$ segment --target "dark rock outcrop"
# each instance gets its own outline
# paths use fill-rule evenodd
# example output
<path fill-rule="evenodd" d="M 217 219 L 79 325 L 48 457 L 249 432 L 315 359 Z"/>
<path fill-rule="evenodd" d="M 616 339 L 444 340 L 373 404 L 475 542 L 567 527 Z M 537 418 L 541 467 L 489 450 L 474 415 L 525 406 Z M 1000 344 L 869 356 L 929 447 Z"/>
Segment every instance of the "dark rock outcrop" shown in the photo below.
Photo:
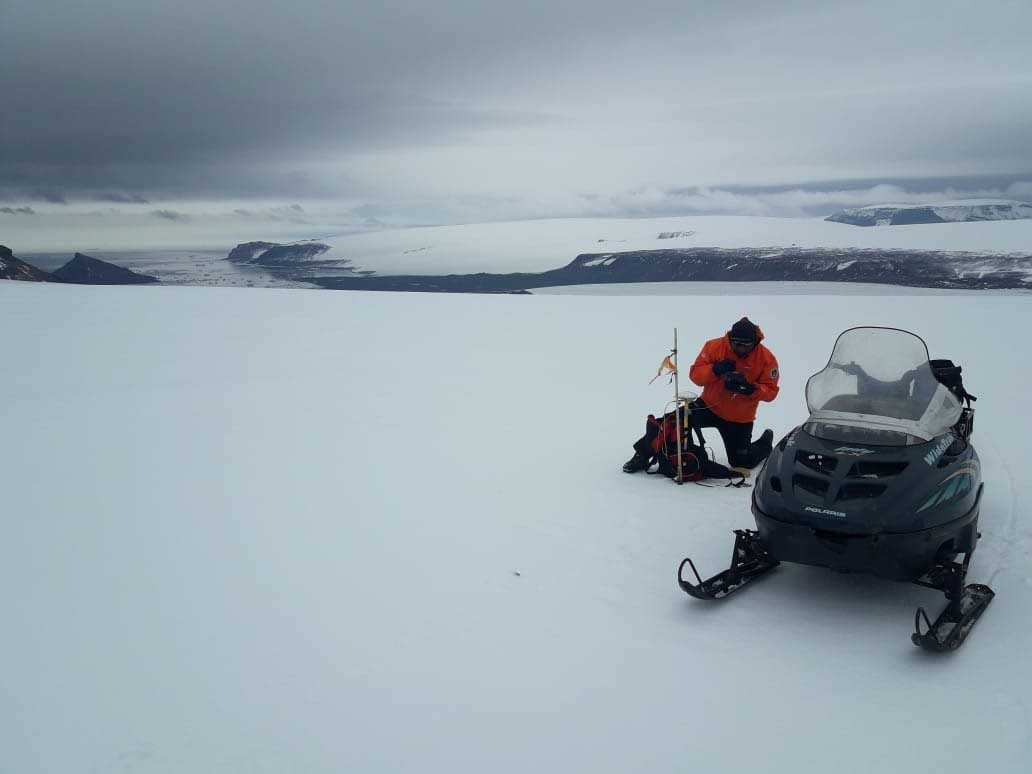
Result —
<path fill-rule="evenodd" d="M 269 243 L 260 241 L 240 244 L 229 253 L 226 260 L 268 267 L 286 267 L 311 264 L 316 258 L 331 249 L 328 245 L 316 242 L 303 242 L 287 244 Z"/>
<path fill-rule="evenodd" d="M 159 281 L 156 277 L 137 273 L 127 269 L 77 252 L 70 261 L 52 274 L 59 281 L 73 284 L 114 285 L 151 284 Z"/>
<path fill-rule="evenodd" d="M 54 276 L 14 257 L 13 252 L 7 247 L 0 244 L 0 279 L 28 281 L 51 282 L 56 281 Z"/>
<path fill-rule="evenodd" d="M 227 260 L 242 263 L 247 263 L 252 261 L 270 248 L 278 246 L 274 243 L 259 241 L 238 244 L 227 256 Z"/>

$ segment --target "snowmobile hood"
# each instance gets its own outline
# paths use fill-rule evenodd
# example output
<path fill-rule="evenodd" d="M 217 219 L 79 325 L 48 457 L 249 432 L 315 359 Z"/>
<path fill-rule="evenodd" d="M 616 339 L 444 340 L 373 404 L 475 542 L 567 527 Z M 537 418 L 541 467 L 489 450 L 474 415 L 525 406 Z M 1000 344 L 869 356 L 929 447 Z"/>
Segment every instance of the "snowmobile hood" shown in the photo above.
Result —
<path fill-rule="evenodd" d="M 975 506 L 981 484 L 980 462 L 973 447 L 950 432 L 925 444 L 905 446 L 878 446 L 839 442 L 816 437 L 801 426 L 779 442 L 765 465 L 754 493 L 754 505 L 769 517 L 780 522 L 808 526 L 815 529 L 852 534 L 902 533 L 922 531 L 960 519 Z"/>

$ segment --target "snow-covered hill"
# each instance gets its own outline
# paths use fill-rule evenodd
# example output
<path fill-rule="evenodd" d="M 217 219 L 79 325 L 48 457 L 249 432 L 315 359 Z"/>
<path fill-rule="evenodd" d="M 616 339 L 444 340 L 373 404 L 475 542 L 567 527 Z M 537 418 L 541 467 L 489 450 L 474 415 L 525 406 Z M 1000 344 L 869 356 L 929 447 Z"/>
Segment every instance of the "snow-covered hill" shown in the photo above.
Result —
<path fill-rule="evenodd" d="M 893 249 L 985 253 L 1032 253 L 1032 220 L 921 225 L 892 229 L 858 229 L 848 225 L 816 219 L 721 216 L 697 216 L 691 217 L 644 219 L 563 219 L 389 230 L 317 240 L 328 248 L 313 255 L 313 242 L 296 242 L 296 255 L 281 249 L 275 255 L 294 270 L 308 255 L 319 264 L 316 274 L 325 275 L 330 262 L 337 261 L 341 276 L 356 276 L 370 271 L 380 275 L 440 275 L 477 273 L 541 272 L 564 267 L 579 255 L 670 249 L 717 248 L 805 248 L 889 250 Z M 237 253 L 260 261 L 273 244 L 263 249 Z"/>
<path fill-rule="evenodd" d="M 863 226 L 906 225 L 938 223 L 971 222 L 1026 219 L 1032 218 L 1032 204 L 1005 200 L 963 200 L 923 205 L 877 205 L 858 208 L 849 208 L 828 217 L 827 221 Z"/>
<path fill-rule="evenodd" d="M 1029 319 L 1028 298 L 991 295 L 792 296 L 590 297 L 440 295 L 155 287 L 108 288 L 0 281 L 0 330 L 5 330 L 5 397 L 1 404 L 4 534 L 0 544 L 0 605 L 4 612 L 1 770 L 30 774 L 61 771 L 550 772 L 828 772 L 1025 772 L 1032 747 L 1032 663 L 1032 487 L 1023 471 L 1031 448 L 1020 414 L 1032 369 L 1014 341 Z M 648 413 L 663 409 L 669 388 L 649 383 L 677 325 L 686 353 L 745 313 L 762 324 L 783 373 L 779 400 L 761 407 L 759 425 L 783 435 L 802 419 L 805 378 L 824 364 L 837 331 L 856 324 L 897 325 L 924 335 L 933 355 L 963 363 L 966 386 L 979 397 L 975 435 L 986 487 L 971 580 L 992 584 L 998 595 L 961 652 L 936 659 L 908 642 L 915 608 L 942 602 L 932 590 L 788 565 L 720 605 L 691 602 L 675 585 L 676 564 L 689 553 L 705 573 L 727 565 L 734 527 L 749 526 L 749 491 L 693 486 L 619 471 Z"/>

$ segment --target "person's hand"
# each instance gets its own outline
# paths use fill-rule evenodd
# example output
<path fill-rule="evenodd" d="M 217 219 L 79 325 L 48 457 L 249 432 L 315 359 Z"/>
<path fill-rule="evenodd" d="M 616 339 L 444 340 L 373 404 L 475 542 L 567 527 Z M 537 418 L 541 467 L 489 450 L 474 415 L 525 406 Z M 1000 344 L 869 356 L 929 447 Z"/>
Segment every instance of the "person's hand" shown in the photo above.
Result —
<path fill-rule="evenodd" d="M 713 364 L 712 368 L 715 376 L 720 377 L 724 375 L 735 371 L 736 366 L 734 361 L 730 359 L 724 359 Z"/>
<path fill-rule="evenodd" d="M 757 390 L 756 385 L 752 383 L 744 380 L 738 389 L 739 393 L 746 396 L 751 395 Z"/>
<path fill-rule="evenodd" d="M 724 384 L 726 389 L 731 392 L 744 395 L 752 395 L 756 390 L 756 386 L 745 379 L 744 375 L 737 371 L 733 371 L 726 376 L 724 380 Z"/>

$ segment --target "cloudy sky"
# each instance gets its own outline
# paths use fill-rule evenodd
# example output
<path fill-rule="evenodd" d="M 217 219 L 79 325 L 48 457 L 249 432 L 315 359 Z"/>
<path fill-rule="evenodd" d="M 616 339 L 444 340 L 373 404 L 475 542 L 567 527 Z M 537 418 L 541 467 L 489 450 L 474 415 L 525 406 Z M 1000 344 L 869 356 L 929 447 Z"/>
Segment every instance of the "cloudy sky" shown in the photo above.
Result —
<path fill-rule="evenodd" d="M 633 215 L 723 212 L 799 215 L 844 205 L 974 194 L 1032 199 L 1032 4 L 1025 0 L 813 0 L 636 0 L 548 0 L 376 0 L 175 0 L 0 0 L 0 237 L 39 219 L 73 231 L 137 218 L 165 229 L 277 224 L 308 228 L 582 215 Z"/>

